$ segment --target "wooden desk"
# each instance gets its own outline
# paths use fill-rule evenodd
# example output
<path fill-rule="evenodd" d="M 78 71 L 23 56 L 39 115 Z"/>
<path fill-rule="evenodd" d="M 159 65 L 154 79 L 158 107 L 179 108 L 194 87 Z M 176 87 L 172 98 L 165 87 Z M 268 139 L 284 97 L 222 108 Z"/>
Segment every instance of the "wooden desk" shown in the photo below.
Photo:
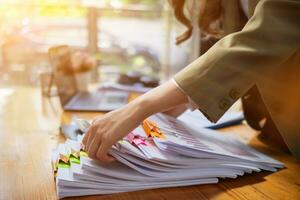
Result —
<path fill-rule="evenodd" d="M 57 100 L 54 98 L 51 102 L 41 98 L 40 91 L 35 88 L 25 87 L 0 89 L 0 145 L 2 149 L 0 152 L 0 200 L 21 199 L 27 200 L 42 199 L 56 199 L 55 186 L 50 162 L 51 158 L 51 151 L 59 142 L 63 142 L 64 138 L 59 133 L 59 127 L 61 120 L 66 123 L 75 113 L 62 113 Z M 286 199 L 291 200 L 300 199 L 300 164 L 291 156 L 263 144 L 256 139 L 256 133 L 245 125 L 241 125 L 225 129 L 224 132 L 232 132 L 242 139 L 261 151 L 285 163 L 287 167 L 275 173 L 262 172 L 233 179 L 222 180 L 217 184 L 175 188 L 150 190 L 110 195 L 72 198 L 73 199 L 94 199 L 105 200 L 154 199 L 158 200 L 207 199 Z M 79 116 L 92 117 L 96 115 L 86 113 Z"/>

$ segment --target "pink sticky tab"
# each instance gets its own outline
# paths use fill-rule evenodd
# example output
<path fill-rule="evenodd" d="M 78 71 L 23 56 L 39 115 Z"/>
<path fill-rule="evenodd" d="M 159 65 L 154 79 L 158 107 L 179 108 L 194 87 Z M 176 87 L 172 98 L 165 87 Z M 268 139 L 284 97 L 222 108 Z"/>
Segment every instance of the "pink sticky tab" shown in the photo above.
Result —
<path fill-rule="evenodd" d="M 135 136 L 132 132 L 127 135 L 127 139 L 128 139 L 130 143 L 133 143 L 133 141 L 135 137 Z"/>
<path fill-rule="evenodd" d="M 137 145 L 142 144 L 147 146 L 148 144 L 149 143 L 145 140 L 140 138 L 135 138 L 133 141 L 134 144 Z"/>
<path fill-rule="evenodd" d="M 147 141 L 142 137 L 138 135 L 134 135 L 133 133 L 129 133 L 127 136 L 127 140 L 128 139 L 130 143 L 137 145 L 143 144 L 144 145 L 149 145 L 148 141 Z"/>

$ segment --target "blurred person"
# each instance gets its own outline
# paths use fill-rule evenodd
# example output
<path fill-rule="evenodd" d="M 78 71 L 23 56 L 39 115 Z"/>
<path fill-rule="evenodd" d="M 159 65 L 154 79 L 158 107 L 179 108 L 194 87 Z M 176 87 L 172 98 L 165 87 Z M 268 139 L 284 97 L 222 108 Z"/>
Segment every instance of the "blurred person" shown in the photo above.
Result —
<path fill-rule="evenodd" d="M 177 44 L 186 40 L 192 35 L 192 31 L 195 26 L 185 14 L 184 8 L 185 4 L 191 3 L 199 9 L 197 24 L 201 30 L 203 38 L 210 43 L 217 41 L 210 49 L 207 44 L 208 51 L 178 73 L 169 81 L 143 95 L 121 108 L 94 119 L 91 127 L 83 139 L 83 143 L 87 152 L 90 157 L 106 162 L 114 160 L 108 153 L 111 146 L 135 128 L 146 118 L 158 112 L 164 112 L 176 116 L 184 110 L 186 106 L 193 110 L 198 108 L 211 122 L 216 122 L 238 99 L 242 98 L 245 117 L 251 127 L 261 131 L 263 135 L 273 141 L 277 148 L 289 149 L 296 157 L 300 159 L 300 124 L 298 120 L 300 116 L 300 61 L 300 0 L 251 0 L 247 3 L 243 0 L 204 0 L 200 1 L 170 0 L 176 18 L 187 27 L 187 31 L 176 39 Z M 190 12 L 191 17 L 196 17 Z"/>

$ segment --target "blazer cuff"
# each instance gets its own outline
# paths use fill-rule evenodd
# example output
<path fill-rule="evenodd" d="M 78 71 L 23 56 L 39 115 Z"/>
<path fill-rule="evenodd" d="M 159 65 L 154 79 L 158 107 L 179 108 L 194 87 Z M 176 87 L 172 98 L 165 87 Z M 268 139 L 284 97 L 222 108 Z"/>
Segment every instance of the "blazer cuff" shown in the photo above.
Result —
<path fill-rule="evenodd" d="M 211 122 L 216 123 L 233 104 L 251 88 L 255 84 L 249 84 L 245 87 L 238 88 L 233 86 L 232 87 L 228 86 L 222 87 L 222 84 L 217 83 L 213 80 L 205 76 L 195 80 L 195 73 L 190 73 L 186 70 L 190 67 L 187 67 L 187 69 L 177 73 L 174 78 L 174 82 L 176 82 L 179 87 L 189 97 L 193 103 L 197 105 L 197 109 Z"/>
<path fill-rule="evenodd" d="M 189 110 L 194 111 L 197 109 L 198 109 L 198 105 L 194 102 L 193 101 L 185 92 L 178 84 L 173 77 L 171 80 L 175 86 L 185 94 L 188 100 L 188 104 L 187 102 L 186 106 Z"/>

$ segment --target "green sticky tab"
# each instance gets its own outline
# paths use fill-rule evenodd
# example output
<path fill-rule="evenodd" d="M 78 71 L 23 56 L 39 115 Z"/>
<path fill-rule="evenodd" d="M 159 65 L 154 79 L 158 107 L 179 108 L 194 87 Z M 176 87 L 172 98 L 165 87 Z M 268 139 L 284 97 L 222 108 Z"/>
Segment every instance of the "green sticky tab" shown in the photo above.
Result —
<path fill-rule="evenodd" d="M 70 164 L 69 163 L 65 163 L 60 161 L 58 164 L 58 168 L 70 168 Z"/>
<path fill-rule="evenodd" d="M 70 157 L 70 163 L 80 164 L 80 160 L 72 155 Z"/>
<path fill-rule="evenodd" d="M 126 144 L 125 140 L 119 140 L 118 143 L 122 144 Z"/>
<path fill-rule="evenodd" d="M 80 157 L 88 157 L 88 154 L 85 152 L 84 151 L 80 151 Z"/>

